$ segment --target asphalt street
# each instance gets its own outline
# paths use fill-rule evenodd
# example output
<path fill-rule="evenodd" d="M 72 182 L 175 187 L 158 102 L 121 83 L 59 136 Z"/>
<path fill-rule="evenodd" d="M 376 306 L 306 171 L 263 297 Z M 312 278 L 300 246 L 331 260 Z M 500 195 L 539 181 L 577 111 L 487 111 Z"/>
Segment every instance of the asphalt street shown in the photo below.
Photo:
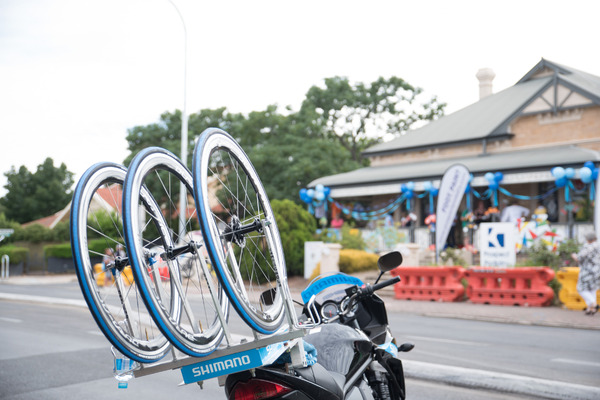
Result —
<path fill-rule="evenodd" d="M 444 398 L 451 399 L 488 398 L 525 398 L 600 399 L 600 331 L 593 329 L 570 328 L 519 323 L 501 323 L 454 315 L 448 317 L 423 315 L 416 312 L 397 311 L 399 301 L 387 298 L 391 328 L 399 341 L 410 341 L 416 344 L 415 351 L 399 355 L 404 361 L 410 398 Z M 44 393 L 40 398 L 68 398 L 77 393 L 83 397 L 91 390 L 115 392 L 116 382 L 111 374 L 112 356 L 108 350 L 108 343 L 97 328 L 74 281 L 52 282 L 38 280 L 0 285 L 1 379 L 0 398 L 31 398 L 33 393 Z M 179 395 L 190 391 L 190 396 L 197 398 L 199 389 L 193 385 L 177 387 L 182 377 L 176 370 L 135 379 L 126 391 L 128 395 L 139 394 L 151 398 L 163 388 L 176 387 Z M 212 380 L 206 382 L 202 395 L 211 393 L 218 397 L 222 396 L 223 390 Z M 232 320 L 232 330 L 243 335 L 248 333 L 243 323 Z"/>

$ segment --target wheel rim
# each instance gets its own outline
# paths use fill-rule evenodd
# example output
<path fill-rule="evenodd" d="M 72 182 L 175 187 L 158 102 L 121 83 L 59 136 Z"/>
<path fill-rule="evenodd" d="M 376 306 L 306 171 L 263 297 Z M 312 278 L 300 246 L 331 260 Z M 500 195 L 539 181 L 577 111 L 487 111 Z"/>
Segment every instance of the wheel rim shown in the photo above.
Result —
<path fill-rule="evenodd" d="M 179 184 L 182 180 L 191 195 L 192 175 L 175 156 L 163 149 L 149 148 L 138 154 L 132 162 L 126 179 L 124 208 L 127 220 L 126 241 L 134 250 L 135 257 L 133 263 L 135 277 L 139 276 L 141 290 L 148 303 L 148 309 L 167 338 L 180 350 L 189 355 L 200 357 L 214 351 L 224 336 L 216 305 L 220 305 L 222 315 L 226 320 L 228 313 L 228 302 L 218 289 L 218 285 L 210 273 L 207 265 L 205 270 L 202 265 L 202 249 L 197 247 L 203 239 L 192 234 L 195 218 L 195 206 L 186 203 L 185 210 L 192 209 L 193 213 L 185 218 L 183 237 L 174 225 L 178 220 L 178 202 L 174 196 L 179 193 Z M 138 194 L 146 186 L 152 193 L 152 205 L 143 207 L 146 218 L 155 222 L 159 228 L 157 233 L 147 232 L 138 212 L 138 205 L 146 203 Z M 183 253 L 194 272 L 188 279 L 183 268 L 184 260 L 176 255 L 185 245 L 187 250 Z M 170 301 L 176 301 L 181 305 L 177 310 L 164 305 Z M 210 295 L 211 283 L 216 289 L 217 304 Z M 164 282 L 171 283 L 165 286 Z"/>
<path fill-rule="evenodd" d="M 83 295 L 99 327 L 106 337 L 121 353 L 134 360 L 141 362 L 151 362 L 162 358 L 168 350 L 169 344 L 149 315 L 127 264 L 127 256 L 113 265 L 105 272 L 94 263 L 103 255 L 97 248 L 99 242 L 104 247 L 108 249 L 124 245 L 122 222 L 120 211 L 114 214 L 106 213 L 96 208 L 96 203 L 121 211 L 120 193 L 126 170 L 120 165 L 109 163 L 93 165 L 82 177 L 75 191 L 71 211 L 71 235 L 72 249 L 78 278 Z"/>
<path fill-rule="evenodd" d="M 283 303 L 277 280 L 284 282 L 286 278 L 284 261 L 277 226 L 265 192 L 255 171 L 246 155 L 238 144 L 225 132 L 215 129 L 205 131 L 199 139 L 194 156 L 194 164 L 195 196 L 199 212 L 200 224 L 207 242 L 207 249 L 225 289 L 238 313 L 254 329 L 263 333 L 272 333 L 281 325 L 283 314 Z M 265 304 L 262 294 L 269 290 L 275 294 L 271 304 Z"/>

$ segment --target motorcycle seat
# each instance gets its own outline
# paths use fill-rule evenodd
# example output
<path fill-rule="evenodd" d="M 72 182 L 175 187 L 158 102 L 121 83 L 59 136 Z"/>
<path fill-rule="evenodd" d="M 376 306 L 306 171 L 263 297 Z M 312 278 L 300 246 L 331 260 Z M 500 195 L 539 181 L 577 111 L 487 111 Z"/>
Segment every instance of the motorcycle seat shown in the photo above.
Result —
<path fill-rule="evenodd" d="M 344 375 L 326 370 L 323 366 L 318 363 L 312 365 L 304 368 L 298 368 L 294 370 L 299 376 L 324 388 L 335 395 L 340 399 L 344 398 L 343 388 L 346 380 Z"/>

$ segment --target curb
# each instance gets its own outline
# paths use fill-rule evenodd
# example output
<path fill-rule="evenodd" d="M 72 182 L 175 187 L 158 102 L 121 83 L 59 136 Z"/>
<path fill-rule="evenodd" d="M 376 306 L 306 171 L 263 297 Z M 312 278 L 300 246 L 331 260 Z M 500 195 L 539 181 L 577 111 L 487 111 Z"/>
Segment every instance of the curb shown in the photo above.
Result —
<path fill-rule="evenodd" d="M 403 360 L 405 376 L 410 378 L 429 381 L 442 382 L 450 385 L 499 392 L 510 393 L 541 398 L 561 400 L 589 400 L 600 399 L 600 388 L 590 386 L 526 377 L 503 373 L 434 364 L 409 360 Z"/>
<path fill-rule="evenodd" d="M 88 308 L 87 304 L 84 300 L 72 299 L 58 298 L 42 296 L 23 295 L 19 294 L 5 293 L 0 293 L 0 300 L 17 301 L 33 303 L 41 303 L 45 304 L 58 305 L 78 307 Z"/>

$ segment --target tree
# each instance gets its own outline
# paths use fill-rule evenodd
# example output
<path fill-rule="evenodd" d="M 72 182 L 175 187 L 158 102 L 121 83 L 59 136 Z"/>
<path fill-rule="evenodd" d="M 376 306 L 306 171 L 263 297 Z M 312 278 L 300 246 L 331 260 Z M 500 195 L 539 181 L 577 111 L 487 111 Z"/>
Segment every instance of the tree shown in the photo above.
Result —
<path fill-rule="evenodd" d="M 22 223 L 48 216 L 58 211 L 66 206 L 72 197 L 71 188 L 73 181 L 73 173 L 67 170 L 66 164 L 62 163 L 59 167 L 55 167 L 52 158 L 48 158 L 38 166 L 35 173 L 31 173 L 25 166 L 21 166 L 17 171 L 13 166 L 10 171 L 5 173 L 7 184 L 3 187 L 8 190 L 6 195 L 0 199 L 0 203 L 5 210 L 6 218 Z"/>
<path fill-rule="evenodd" d="M 248 153 L 253 164 L 270 199 L 288 199 L 300 203 L 298 191 L 316 178 L 349 171 L 360 167 L 360 163 L 353 161 L 348 151 L 335 142 L 320 138 L 308 140 L 304 137 L 287 133 L 277 137 L 270 136 L 262 145 L 252 148 Z"/>
<path fill-rule="evenodd" d="M 280 235 L 286 263 L 287 271 L 289 275 L 302 275 L 304 268 L 304 242 L 313 240 L 313 236 L 316 229 L 316 222 L 313 216 L 302 207 L 288 200 L 274 200 L 271 204 Z"/>
<path fill-rule="evenodd" d="M 380 78 L 369 85 L 362 83 L 351 84 L 347 78 L 337 76 L 325 79 L 325 87 L 314 86 L 310 88 L 302 105 L 300 112 L 306 119 L 310 119 L 321 128 L 320 132 L 326 137 L 335 139 L 351 154 L 353 161 L 361 161 L 361 151 L 381 141 L 385 136 L 398 135 L 408 130 L 418 121 L 436 119 L 443 114 L 445 103 L 438 102 L 436 97 L 424 98 L 422 89 L 414 87 L 399 77 Z"/>
<path fill-rule="evenodd" d="M 163 113 L 160 117 L 160 122 L 144 126 L 137 126 L 128 130 L 128 134 L 126 138 L 130 155 L 124 160 L 124 164 L 128 165 L 138 152 L 148 147 L 155 146 L 164 148 L 179 156 L 181 155 L 181 112 L 178 110 L 173 113 L 167 112 Z M 217 127 L 229 132 L 242 132 L 240 128 L 245 118 L 240 114 L 235 114 L 229 113 L 224 107 L 216 109 L 204 109 L 197 113 L 189 115 L 188 122 L 188 155 L 187 166 L 191 167 L 195 139 L 206 129 L 210 127 Z"/>

